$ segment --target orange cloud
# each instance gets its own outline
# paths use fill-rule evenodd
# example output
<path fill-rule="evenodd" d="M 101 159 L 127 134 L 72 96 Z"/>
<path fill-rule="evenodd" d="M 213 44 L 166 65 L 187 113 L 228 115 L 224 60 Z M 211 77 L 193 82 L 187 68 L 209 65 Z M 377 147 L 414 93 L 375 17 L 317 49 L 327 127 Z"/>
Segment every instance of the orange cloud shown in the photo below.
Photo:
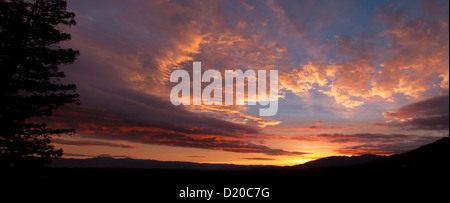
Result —
<path fill-rule="evenodd" d="M 377 91 L 399 93 L 416 98 L 426 91 L 437 85 L 444 89 L 448 84 L 448 80 L 445 79 L 448 74 L 449 58 L 449 51 L 448 47 L 449 41 L 448 14 L 435 15 L 431 18 L 416 17 L 409 19 L 404 10 L 395 11 L 391 5 L 381 8 L 376 20 L 387 27 L 384 35 L 391 41 L 390 47 L 393 54 L 383 62 L 381 68 L 377 73 L 377 82 L 375 87 Z M 439 10 L 443 9 L 430 2 L 426 9 Z M 439 77 L 443 79 L 440 82 Z M 390 97 L 391 95 L 385 95 Z"/>
<path fill-rule="evenodd" d="M 312 90 L 316 90 L 335 99 L 336 103 L 348 109 L 352 109 L 371 101 L 375 97 L 380 97 L 386 101 L 395 101 L 397 93 L 413 99 L 423 98 L 426 92 L 434 88 L 448 89 L 449 57 L 449 51 L 448 47 L 449 41 L 448 14 L 444 12 L 434 12 L 432 16 L 427 18 L 410 16 L 403 10 L 394 10 L 393 6 L 386 6 L 379 9 L 375 22 L 385 27 L 383 32 L 370 35 L 356 35 L 350 36 L 340 35 L 336 36 L 336 42 L 325 46 L 337 55 L 330 60 L 320 59 L 310 61 L 308 65 L 302 66 L 280 76 L 282 87 L 304 98 Z M 439 11 L 443 9 L 431 2 L 423 9 Z M 377 68 L 378 61 L 382 62 Z M 388 45 L 382 45 L 388 41 Z"/>
<path fill-rule="evenodd" d="M 211 106 L 203 105 L 192 105 L 190 106 L 186 106 L 187 109 L 194 112 L 211 113 L 218 117 L 230 122 L 238 124 L 242 124 L 251 125 L 263 128 L 267 126 L 273 126 L 277 125 L 282 122 L 269 119 L 263 117 L 255 116 L 244 113 L 246 106 L 231 105 L 233 106 L 217 105 L 209 105 Z"/>
<path fill-rule="evenodd" d="M 318 67 L 311 62 L 308 64 L 304 65 L 299 68 L 293 69 L 287 73 L 282 72 L 279 77 L 281 88 L 283 88 L 287 91 L 290 91 L 299 96 L 303 96 L 308 93 L 308 91 L 316 87 L 324 87 L 328 84 L 328 80 L 325 73 L 318 68 Z"/>
<path fill-rule="evenodd" d="M 126 116 L 122 116 L 120 112 L 102 110 L 97 108 L 84 107 L 70 107 L 56 113 L 50 119 L 50 126 L 52 119 L 58 123 L 64 123 L 69 127 L 77 128 L 77 135 L 85 138 L 111 140 L 99 142 L 74 142 L 60 139 L 57 142 L 61 144 L 82 145 L 82 146 L 93 145 L 112 146 L 126 148 L 133 147 L 122 143 L 123 141 L 136 143 L 207 149 L 244 153 L 260 153 L 273 156 L 293 156 L 306 154 L 306 152 L 292 151 L 271 148 L 264 143 L 257 141 L 263 138 L 257 134 L 259 131 L 257 127 L 239 124 L 225 121 L 212 117 L 180 109 L 173 111 L 169 108 L 161 108 L 161 112 L 146 112 L 150 119 L 139 118 L 131 115 Z M 151 114 L 163 115 L 169 117 L 164 123 L 162 120 L 156 121 L 151 119 L 158 118 Z M 113 144 L 112 140 L 117 140 L 122 142 Z M 159 102 L 153 102 L 155 105 Z"/>

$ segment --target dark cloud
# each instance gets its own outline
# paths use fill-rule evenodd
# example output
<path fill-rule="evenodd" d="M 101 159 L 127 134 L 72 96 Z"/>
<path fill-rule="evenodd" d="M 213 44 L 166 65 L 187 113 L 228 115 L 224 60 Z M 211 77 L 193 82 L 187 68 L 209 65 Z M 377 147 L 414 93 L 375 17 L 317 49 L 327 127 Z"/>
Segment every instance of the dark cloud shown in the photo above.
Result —
<path fill-rule="evenodd" d="M 438 116 L 427 118 L 414 118 L 405 122 L 391 124 L 391 125 L 403 127 L 403 128 L 411 130 L 449 130 L 449 116 L 448 114 L 446 115 Z"/>
<path fill-rule="evenodd" d="M 252 126 L 237 124 L 218 119 L 214 117 L 193 112 L 187 110 L 182 106 L 174 106 L 168 101 L 158 97 L 135 91 L 131 89 L 117 89 L 113 91 L 103 91 L 97 90 L 96 94 L 91 96 L 104 102 L 104 105 L 90 105 L 86 104 L 78 106 L 69 106 L 55 113 L 54 116 L 49 118 L 54 122 L 61 122 L 69 124 L 77 129 L 85 129 L 87 125 L 79 126 L 84 124 L 96 124 L 100 126 L 134 127 L 155 127 L 181 133 L 212 134 L 234 137 L 243 134 L 254 133 L 258 133 L 260 128 Z M 89 126 L 92 130 L 96 129 L 95 125 Z M 120 134 L 120 131 L 115 132 Z"/>
<path fill-rule="evenodd" d="M 401 108 L 394 112 L 387 112 L 383 114 L 389 118 L 397 118 L 420 117 L 431 117 L 439 115 L 449 115 L 449 95 L 445 95 L 443 96 L 439 96 L 428 99 L 407 105 Z"/>
<path fill-rule="evenodd" d="M 123 159 L 131 159 L 132 157 L 125 155 L 115 155 L 105 154 L 101 154 L 95 157 L 98 158 L 108 158 Z"/>
<path fill-rule="evenodd" d="M 414 130 L 449 130 L 449 95 L 445 95 L 443 96 L 439 96 L 407 105 L 393 112 L 385 112 L 384 114 L 385 118 L 394 119 L 387 123 L 377 123 L 377 125 L 386 126 L 401 127 L 405 129 Z"/>
<path fill-rule="evenodd" d="M 359 145 L 348 147 L 343 148 L 335 150 L 337 152 L 341 154 L 362 155 L 367 154 L 386 155 L 390 155 L 400 153 L 406 150 L 392 149 L 392 147 L 388 145 L 363 144 L 365 145 Z"/>
<path fill-rule="evenodd" d="M 87 146 L 106 146 L 110 147 L 129 148 L 137 148 L 133 145 L 124 143 L 114 143 L 102 141 L 84 140 L 79 140 L 73 141 L 75 140 L 69 140 L 57 138 L 52 140 L 53 143 L 68 145 Z"/>
<path fill-rule="evenodd" d="M 419 137 L 414 137 L 414 138 L 401 141 L 394 142 L 376 143 L 369 143 L 347 147 L 341 148 L 334 151 L 343 154 L 361 155 L 366 154 L 388 155 L 401 153 L 412 150 L 425 144 L 433 142 L 441 138 L 439 137 L 421 136 Z"/>
<path fill-rule="evenodd" d="M 296 139 L 300 140 L 321 141 L 325 141 L 335 143 L 361 142 L 365 143 L 368 142 L 391 142 L 403 140 L 413 137 L 411 135 L 399 134 L 385 134 L 363 133 L 348 134 L 334 133 L 321 133 L 323 134 L 318 134 L 305 137 L 303 136 L 293 138 Z"/>
<path fill-rule="evenodd" d="M 258 133 L 260 129 L 256 127 L 228 122 L 209 116 L 192 112 L 185 110 L 182 106 L 176 107 L 168 102 L 156 97 L 130 90 L 111 95 L 100 90 L 97 95 L 105 99 L 111 98 L 112 103 L 107 103 L 102 107 L 94 107 L 86 105 L 74 106 L 70 106 L 62 109 L 49 118 L 51 124 L 57 127 L 61 126 L 75 128 L 80 136 L 105 140 L 123 141 L 147 144 L 154 144 L 170 146 L 187 147 L 227 151 L 243 153 L 262 153 L 268 155 L 302 155 L 306 152 L 292 152 L 279 149 L 273 149 L 262 144 L 255 144 L 250 141 L 243 138 L 245 134 L 253 134 Z M 78 142 L 56 139 L 54 143 L 85 145 L 113 145 L 108 142 Z M 118 102 L 121 106 L 116 106 Z"/>
<path fill-rule="evenodd" d="M 72 153 L 68 153 L 64 152 L 63 155 L 63 157 L 68 157 L 66 156 L 75 157 L 87 157 L 91 158 L 94 156 L 84 154 Z"/>
<path fill-rule="evenodd" d="M 308 154 L 305 152 L 293 152 L 287 151 L 280 149 L 273 149 L 264 145 L 256 144 L 249 142 L 250 141 L 232 140 L 225 139 L 218 137 L 210 137 L 204 138 L 201 136 L 190 135 L 172 134 L 160 134 L 162 135 L 147 136 L 143 139 L 137 140 L 144 143 L 153 144 L 158 144 L 162 145 L 175 146 L 188 147 L 210 149 L 228 151 L 242 153 L 262 153 L 268 155 L 278 156 L 285 155 L 301 155 Z"/>

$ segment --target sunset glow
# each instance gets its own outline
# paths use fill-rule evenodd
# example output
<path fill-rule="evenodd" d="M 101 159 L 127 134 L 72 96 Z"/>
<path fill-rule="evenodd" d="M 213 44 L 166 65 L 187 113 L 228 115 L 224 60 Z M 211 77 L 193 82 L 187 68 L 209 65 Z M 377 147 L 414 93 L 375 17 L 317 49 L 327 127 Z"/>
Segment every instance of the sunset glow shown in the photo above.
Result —
<path fill-rule="evenodd" d="M 226 163 L 248 165 L 294 165 L 329 156 L 347 156 L 368 154 L 389 155 L 404 152 L 449 135 L 449 1 L 443 1 L 277 1 L 273 0 L 261 1 L 182 1 L 160 0 L 145 1 L 95 0 L 68 0 L 68 9 L 77 15 L 77 25 L 69 29 L 72 39 L 64 45 L 81 51 L 75 63 L 62 68 L 66 75 L 65 82 L 77 84 L 81 105 L 66 105 L 44 120 L 51 126 L 74 128 L 77 132 L 72 136 L 55 137 L 53 143 L 64 150 L 63 158 L 89 158 L 101 156 L 169 161 L 183 161 L 203 163 Z M 267 83 L 270 70 L 278 70 L 278 110 L 275 116 L 260 116 L 261 105 L 173 105 L 170 100 L 170 92 L 177 83 L 169 81 L 174 70 L 186 70 L 192 78 L 194 61 L 201 62 L 202 71 L 217 70 L 225 80 L 225 70 L 267 70 Z M 210 83 L 202 82 L 203 88 Z M 224 87 L 222 98 L 226 95 Z"/>

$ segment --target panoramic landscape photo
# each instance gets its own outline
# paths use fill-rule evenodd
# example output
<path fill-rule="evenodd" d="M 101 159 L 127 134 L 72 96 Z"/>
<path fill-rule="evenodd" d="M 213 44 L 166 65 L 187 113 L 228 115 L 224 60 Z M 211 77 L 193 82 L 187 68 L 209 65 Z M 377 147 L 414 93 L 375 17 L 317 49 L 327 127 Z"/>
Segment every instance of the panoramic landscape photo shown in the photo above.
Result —
<path fill-rule="evenodd" d="M 107 188 L 111 191 L 126 191 L 184 201 L 222 200 L 267 201 L 295 198 L 300 192 L 303 198 L 357 191 L 361 194 L 403 195 L 395 191 L 407 188 L 409 196 L 442 193 L 448 189 L 449 135 L 449 1 L 443 0 L 163 0 L 0 0 L 0 167 L 2 180 L 16 187 L 27 185 L 35 192 L 57 183 L 65 187 L 55 189 L 61 194 L 86 194 L 74 186 L 82 184 L 86 188 Z"/>

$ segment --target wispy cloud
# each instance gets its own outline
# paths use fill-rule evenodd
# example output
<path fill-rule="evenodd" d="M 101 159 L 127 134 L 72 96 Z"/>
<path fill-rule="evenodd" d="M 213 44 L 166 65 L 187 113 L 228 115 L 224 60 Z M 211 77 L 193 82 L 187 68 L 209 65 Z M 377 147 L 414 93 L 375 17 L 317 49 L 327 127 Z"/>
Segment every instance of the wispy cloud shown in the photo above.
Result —
<path fill-rule="evenodd" d="M 336 152 L 343 154 L 357 155 L 370 154 L 385 155 L 389 155 L 401 153 L 414 149 L 421 146 L 425 143 L 430 143 L 435 141 L 440 138 L 425 136 L 421 137 L 417 137 L 413 139 L 402 140 L 395 142 L 367 142 L 366 144 L 354 145 L 337 149 L 336 148 Z"/>
<path fill-rule="evenodd" d="M 85 146 L 106 146 L 110 147 L 129 148 L 136 148 L 136 146 L 130 144 L 124 143 L 115 143 L 102 141 L 86 140 L 69 140 L 58 138 L 52 140 L 53 143 L 68 145 Z"/>
<path fill-rule="evenodd" d="M 387 120 L 383 123 L 378 123 L 378 125 L 400 127 L 411 130 L 449 130 L 449 95 L 443 95 L 424 100 L 404 106 L 395 111 L 389 112 L 384 112 L 383 116 L 384 115 Z"/>
<path fill-rule="evenodd" d="M 58 124 L 76 128 L 79 135 L 87 138 L 91 138 L 107 140 L 132 142 L 146 144 L 151 144 L 219 150 L 243 153 L 262 153 L 268 155 L 288 155 L 295 156 L 307 154 L 304 152 L 293 152 L 280 149 L 274 149 L 262 144 L 255 144 L 250 140 L 243 135 L 260 132 L 257 128 L 247 126 L 228 122 L 183 110 L 171 111 L 173 107 L 163 108 L 158 111 L 148 111 L 145 118 L 132 117 L 131 115 L 123 116 L 122 112 L 115 112 L 79 106 L 73 106 L 57 113 L 52 117 Z M 125 147 L 127 145 L 119 145 L 106 142 L 85 142 L 62 140 L 55 139 L 55 143 L 65 144 L 88 145 L 104 145 Z M 151 114 L 162 114 L 168 119 L 163 123 L 164 117 L 159 117 L 158 121 L 154 120 L 156 116 Z M 147 103 L 156 105 L 160 103 L 156 101 Z"/>
<path fill-rule="evenodd" d="M 253 157 L 244 157 L 246 158 L 242 158 L 240 159 L 249 160 L 264 161 L 273 161 L 277 159 L 267 158 Z"/>

